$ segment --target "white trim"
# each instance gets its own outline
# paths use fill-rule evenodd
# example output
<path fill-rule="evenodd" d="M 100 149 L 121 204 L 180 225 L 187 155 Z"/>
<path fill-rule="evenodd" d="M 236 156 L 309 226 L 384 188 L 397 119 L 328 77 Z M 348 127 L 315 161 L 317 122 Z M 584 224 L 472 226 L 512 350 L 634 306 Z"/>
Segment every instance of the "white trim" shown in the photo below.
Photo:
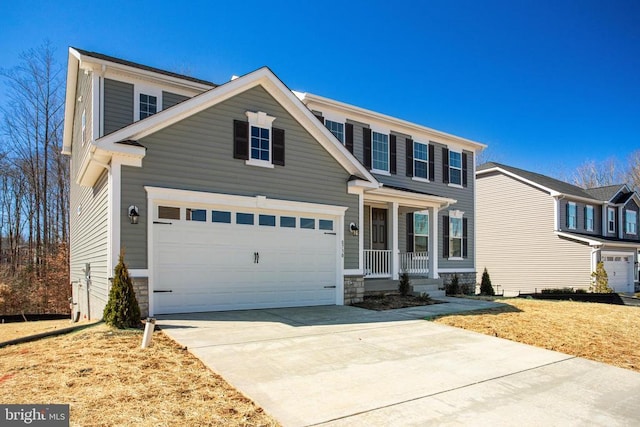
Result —
<path fill-rule="evenodd" d="M 364 195 L 362 190 L 358 195 L 358 204 L 359 208 L 358 221 L 358 227 L 360 228 L 360 232 L 358 234 L 358 270 L 364 273 L 364 210 Z"/>
<path fill-rule="evenodd" d="M 336 253 L 342 256 L 336 256 L 336 275 L 335 279 L 336 287 L 336 305 L 344 305 L 344 262 L 345 258 L 344 253 L 344 244 L 345 234 L 344 236 L 345 220 L 344 215 L 346 210 L 336 217 Z"/>
<path fill-rule="evenodd" d="M 627 209 L 625 209 L 625 219 L 624 221 L 625 225 L 624 230 L 625 234 L 628 234 L 637 235 L 638 231 L 637 229 L 638 227 L 638 212 L 633 210 Z M 632 223 L 628 221 L 628 215 L 629 213 L 633 213 L 636 217 L 634 222 Z M 634 228 L 633 232 L 628 231 L 627 229 L 629 224 L 633 224 Z"/>
<path fill-rule="evenodd" d="M 553 202 L 554 216 L 554 231 L 556 231 L 560 230 L 559 225 L 559 213 L 560 199 L 557 195 L 553 197 L 554 203 Z"/>
<path fill-rule="evenodd" d="M 92 89 L 91 93 L 92 99 L 92 109 L 91 116 L 92 124 L 91 135 L 90 140 L 95 140 L 100 136 L 101 118 L 101 79 L 100 75 L 96 72 L 92 72 Z"/>
<path fill-rule="evenodd" d="M 149 271 L 149 269 L 130 269 L 128 270 L 130 277 L 134 277 L 144 278 L 148 277 Z"/>
<path fill-rule="evenodd" d="M 448 163 L 449 171 L 448 170 L 449 179 L 448 186 L 458 188 L 464 188 L 463 185 L 464 180 L 463 173 L 464 168 L 463 161 L 463 154 L 462 150 L 454 149 L 452 147 L 448 147 L 448 151 L 449 159 L 447 159 Z M 460 184 L 451 182 L 451 173 L 452 169 L 459 170 L 460 172 Z M 456 153 L 460 155 L 460 167 L 455 167 L 451 165 L 451 153 Z"/>
<path fill-rule="evenodd" d="M 446 184 L 450 187 L 455 188 L 463 189 L 465 187 L 462 185 L 451 183 Z"/>
<path fill-rule="evenodd" d="M 399 206 L 398 202 L 388 202 L 388 209 L 391 218 L 389 222 L 391 226 L 387 226 L 388 230 L 388 240 L 390 243 L 390 248 L 392 256 L 391 263 L 391 271 L 392 279 L 398 280 L 400 267 L 399 262 L 399 232 L 398 234 L 399 226 Z"/>
<path fill-rule="evenodd" d="M 363 276 L 364 274 L 363 269 L 344 269 L 343 272 L 343 277 L 350 276 Z"/>
<path fill-rule="evenodd" d="M 429 251 L 428 249 L 429 257 L 429 271 L 428 276 L 433 279 L 439 279 L 438 268 L 438 260 L 440 255 L 438 250 L 439 246 L 438 241 L 439 237 L 438 233 L 439 215 L 439 208 L 435 207 L 430 208 L 429 223 Z"/>
<path fill-rule="evenodd" d="M 437 271 L 440 273 L 477 273 L 476 269 L 474 268 L 441 268 Z"/>
<path fill-rule="evenodd" d="M 432 182 L 427 179 L 419 177 L 413 176 L 412 176 L 412 180 L 415 181 L 423 183 L 429 183 Z"/>
<path fill-rule="evenodd" d="M 134 97 L 133 101 L 134 105 L 134 111 L 133 122 L 136 122 L 140 120 L 140 95 L 142 94 L 156 97 L 156 113 L 152 114 L 152 116 L 162 111 L 162 89 L 157 87 L 146 84 L 140 83 L 134 83 Z"/>
<path fill-rule="evenodd" d="M 391 150 L 390 143 L 390 132 L 385 129 L 385 131 L 381 131 L 373 129 L 371 129 L 371 167 L 372 165 L 371 173 L 390 176 L 390 148 Z M 374 134 L 383 135 L 381 136 L 386 136 L 387 156 L 387 164 L 388 170 L 375 169 L 373 165 L 374 165 Z"/>
<path fill-rule="evenodd" d="M 556 231 L 553 233 L 560 237 L 565 237 L 565 238 L 589 244 L 590 246 L 606 248 L 610 247 L 635 248 L 640 248 L 640 241 L 636 243 L 632 242 L 620 241 L 599 240 L 597 236 L 589 237 L 581 235 L 576 235 L 572 233 L 564 232 L 560 231 Z"/>
<path fill-rule="evenodd" d="M 245 165 L 258 167 L 269 168 L 273 169 L 275 166 L 269 161 L 262 160 L 256 159 L 247 159 L 249 160 L 245 160 Z M 270 149 L 270 157 L 271 155 L 271 147 Z"/>
<path fill-rule="evenodd" d="M 607 223 L 606 232 L 609 233 L 614 233 L 616 232 L 615 227 L 616 223 L 615 219 L 616 209 L 615 207 L 607 206 L 606 215 L 606 225 Z M 614 213 L 614 217 L 613 222 L 609 219 L 609 215 L 610 211 Z M 613 230 L 611 230 L 610 224 L 613 223 Z"/>
<path fill-rule="evenodd" d="M 115 156 L 111 162 L 108 177 L 108 242 L 108 258 L 107 263 L 108 273 L 108 277 L 112 277 L 119 256 L 121 244 L 121 159 Z"/>
<path fill-rule="evenodd" d="M 384 187 L 379 187 L 365 192 L 364 196 L 365 202 L 377 202 L 386 203 L 392 201 L 396 201 L 402 205 L 408 207 L 414 207 L 422 209 L 430 207 L 445 208 L 456 203 L 457 200 L 449 198 L 405 191 Z"/>
<path fill-rule="evenodd" d="M 430 182 L 428 178 L 429 178 L 429 148 L 430 144 L 419 141 L 413 140 L 412 149 L 413 147 L 412 160 L 413 158 L 412 171 L 413 169 L 412 176 L 412 180 L 423 182 Z M 417 160 L 415 156 L 416 144 L 424 145 L 426 148 L 427 156 L 427 160 L 418 159 Z M 416 162 L 420 162 L 426 164 L 426 178 L 420 177 L 415 176 L 416 166 L 415 168 Z M 435 146 L 434 148 L 434 154 L 435 152 Z"/>
<path fill-rule="evenodd" d="M 154 203 L 156 203 L 148 194 L 147 199 L 147 259 L 148 275 L 147 273 L 148 281 L 148 294 L 149 316 L 153 316 L 155 314 L 154 309 L 154 285 L 155 285 L 153 272 L 155 268 L 154 255 L 151 248 L 154 248 L 153 229 L 152 227 L 154 219 Z"/>
<path fill-rule="evenodd" d="M 374 174 L 386 176 L 391 176 L 391 173 L 388 171 L 381 170 L 377 169 L 371 169 L 371 173 Z"/>

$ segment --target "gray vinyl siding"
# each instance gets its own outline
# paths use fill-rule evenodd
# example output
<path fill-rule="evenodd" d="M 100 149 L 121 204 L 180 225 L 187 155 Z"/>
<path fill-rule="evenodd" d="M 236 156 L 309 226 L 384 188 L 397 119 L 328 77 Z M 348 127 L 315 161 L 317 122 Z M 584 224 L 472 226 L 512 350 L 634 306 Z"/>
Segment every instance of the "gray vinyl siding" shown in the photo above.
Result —
<path fill-rule="evenodd" d="M 624 217 L 623 226 L 623 238 L 633 240 L 639 240 L 638 229 L 638 220 L 639 216 L 638 214 L 639 208 L 636 203 L 631 199 L 623 208 L 623 219 Z M 632 234 L 626 233 L 626 220 L 627 222 L 626 213 L 627 210 L 636 212 L 636 234 Z"/>
<path fill-rule="evenodd" d="M 108 249 L 108 176 L 106 170 L 99 178 L 93 187 L 83 187 L 71 180 L 70 195 L 70 279 L 73 284 L 79 281 L 84 282 L 85 274 L 83 270 L 86 264 L 90 263 L 91 278 L 90 287 L 90 318 L 95 319 L 100 319 L 108 298 L 108 279 L 111 274 L 107 271 Z"/>
<path fill-rule="evenodd" d="M 73 125 L 72 145 L 71 172 L 72 181 L 76 179 L 80 166 L 83 160 L 88 154 L 89 142 L 92 135 L 93 120 L 92 107 L 92 91 L 91 82 L 92 78 L 91 74 L 79 73 L 76 90 L 76 98 L 81 97 L 81 100 L 76 107 Z M 86 119 L 85 134 L 85 145 L 82 144 L 82 111 L 86 111 L 85 115 Z"/>
<path fill-rule="evenodd" d="M 588 245 L 560 238 L 554 234 L 554 199 L 547 193 L 502 174 L 496 173 L 478 176 L 477 183 L 477 268 L 480 272 L 486 267 L 491 277 L 495 289 L 512 293 L 538 291 L 545 288 L 572 287 L 588 289 L 590 283 L 591 263 L 591 250 Z"/>
<path fill-rule="evenodd" d="M 314 139 L 261 87 L 256 87 L 145 138 L 139 141 L 148 149 L 142 168 L 122 167 L 122 206 L 136 205 L 142 208 L 139 225 L 131 225 L 123 208 L 121 220 L 121 245 L 126 248 L 130 268 L 147 268 L 147 221 L 145 185 L 151 186 L 249 196 L 263 195 L 269 198 L 343 206 L 348 208 L 345 217 L 345 269 L 358 269 L 358 239 L 351 236 L 348 227 L 351 222 L 358 223 L 358 196 L 347 194 L 347 182 L 349 175 L 326 151 L 318 142 Z M 244 161 L 233 158 L 233 120 L 246 120 L 245 113 L 247 111 L 263 111 L 276 118 L 272 126 L 285 130 L 286 164 L 272 169 L 247 166 Z"/>
<path fill-rule="evenodd" d="M 104 114 L 103 127 L 105 135 L 131 124 L 134 120 L 134 85 L 109 79 L 104 79 Z"/>
<path fill-rule="evenodd" d="M 364 222 L 361 226 L 361 232 L 364 232 L 364 239 L 363 243 L 364 247 L 363 249 L 371 249 L 371 206 L 365 204 L 364 209 L 364 217 L 363 215 Z"/>
<path fill-rule="evenodd" d="M 183 101 L 190 98 L 189 97 L 164 91 L 162 93 L 162 110 L 166 109 Z"/>
<path fill-rule="evenodd" d="M 574 232 L 598 236 L 598 235 L 602 236 L 602 206 L 595 201 L 592 203 L 585 203 L 585 202 L 568 199 L 562 199 L 559 201 L 558 220 L 558 227 L 560 231 Z M 575 229 L 570 229 L 567 225 L 567 205 L 571 202 L 576 203 L 577 217 L 577 225 Z M 586 229 L 585 214 L 585 207 L 588 205 L 593 206 L 594 210 L 594 231 L 589 231 Z"/>

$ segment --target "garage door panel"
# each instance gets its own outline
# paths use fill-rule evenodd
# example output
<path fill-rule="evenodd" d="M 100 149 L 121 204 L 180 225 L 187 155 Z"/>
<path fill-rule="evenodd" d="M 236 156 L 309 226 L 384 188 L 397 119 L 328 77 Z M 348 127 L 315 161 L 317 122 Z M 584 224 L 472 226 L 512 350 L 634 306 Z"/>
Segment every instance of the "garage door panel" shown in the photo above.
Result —
<path fill-rule="evenodd" d="M 616 292 L 628 292 L 633 290 L 633 274 L 631 268 L 633 258 L 633 254 L 603 252 L 602 257 L 604 261 L 604 266 L 608 276 L 609 286 Z"/>

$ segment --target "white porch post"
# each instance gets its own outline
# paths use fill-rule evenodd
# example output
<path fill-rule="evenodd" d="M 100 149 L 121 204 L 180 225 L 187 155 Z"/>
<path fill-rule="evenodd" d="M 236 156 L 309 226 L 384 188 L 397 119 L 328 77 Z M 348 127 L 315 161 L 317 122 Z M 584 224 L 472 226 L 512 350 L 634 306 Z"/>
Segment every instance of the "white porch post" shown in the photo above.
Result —
<path fill-rule="evenodd" d="M 428 258 L 428 266 L 429 270 L 428 277 L 432 279 L 439 279 L 438 268 L 438 260 L 439 256 L 438 249 L 438 209 L 434 207 L 429 209 L 429 221 Z"/>
<path fill-rule="evenodd" d="M 399 279 L 399 251 L 398 220 L 398 210 L 399 206 L 398 202 L 388 202 L 388 208 L 390 212 L 391 219 L 390 224 L 391 226 L 388 234 L 389 238 L 391 254 L 391 277 L 395 280 Z"/>

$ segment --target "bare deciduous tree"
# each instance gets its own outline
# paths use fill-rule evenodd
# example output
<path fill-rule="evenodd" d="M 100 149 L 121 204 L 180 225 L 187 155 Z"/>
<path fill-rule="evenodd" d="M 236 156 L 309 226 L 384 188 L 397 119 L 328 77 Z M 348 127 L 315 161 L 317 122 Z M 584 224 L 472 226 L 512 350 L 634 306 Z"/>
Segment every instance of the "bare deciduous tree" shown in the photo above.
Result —
<path fill-rule="evenodd" d="M 612 185 L 622 183 L 626 181 L 626 174 L 623 168 L 620 167 L 614 157 L 601 162 L 597 162 L 592 160 L 586 162 L 576 168 L 571 180 L 573 184 L 583 188 L 591 188 Z"/>

